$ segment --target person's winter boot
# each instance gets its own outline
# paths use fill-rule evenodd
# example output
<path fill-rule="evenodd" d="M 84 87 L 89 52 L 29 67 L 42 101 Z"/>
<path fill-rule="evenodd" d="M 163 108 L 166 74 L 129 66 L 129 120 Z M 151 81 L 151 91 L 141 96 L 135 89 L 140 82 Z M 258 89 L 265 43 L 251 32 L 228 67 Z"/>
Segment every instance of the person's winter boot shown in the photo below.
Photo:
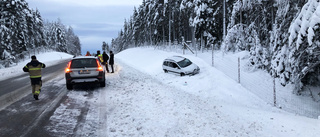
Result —
<path fill-rule="evenodd" d="M 38 97 L 40 93 L 40 89 L 39 91 L 35 91 L 34 96 L 35 99 L 38 100 L 39 100 Z"/>
<path fill-rule="evenodd" d="M 38 95 L 34 94 L 34 96 L 35 100 L 39 100 Z"/>

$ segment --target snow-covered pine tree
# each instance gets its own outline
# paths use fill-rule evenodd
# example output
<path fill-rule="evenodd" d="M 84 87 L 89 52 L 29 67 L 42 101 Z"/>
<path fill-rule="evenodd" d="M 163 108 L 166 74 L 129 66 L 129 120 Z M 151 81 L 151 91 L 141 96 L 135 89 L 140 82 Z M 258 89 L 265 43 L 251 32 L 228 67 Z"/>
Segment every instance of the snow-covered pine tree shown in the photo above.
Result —
<path fill-rule="evenodd" d="M 72 27 L 69 27 L 66 33 L 66 37 L 67 53 L 74 55 L 80 55 L 81 53 L 81 48 L 80 41 L 78 37 L 78 36 L 75 35 Z"/>
<path fill-rule="evenodd" d="M 270 73 L 275 77 L 278 77 L 280 80 L 282 85 L 284 86 L 290 82 L 291 68 L 288 62 L 288 58 L 289 52 L 288 48 L 289 40 L 289 29 L 290 25 L 293 20 L 297 15 L 301 8 L 305 3 L 305 0 L 282 0 L 284 1 L 279 1 L 276 3 L 277 9 L 273 31 L 272 33 L 273 33 L 271 41 L 272 49 L 272 54 L 271 69 Z"/>
<path fill-rule="evenodd" d="M 243 27 L 241 24 L 236 24 L 238 25 L 235 25 L 227 31 L 227 35 L 225 40 L 225 44 L 222 48 L 222 50 L 227 51 L 236 52 L 234 51 L 239 51 L 239 49 L 245 49 L 244 45 L 246 45 L 245 39 L 245 35 Z"/>
<path fill-rule="evenodd" d="M 221 22 L 219 23 L 218 21 L 222 20 L 223 11 L 220 9 L 222 9 L 221 5 L 223 5 L 221 1 L 202 0 L 198 0 L 195 7 L 196 9 L 196 16 L 195 20 L 196 30 L 196 38 L 198 38 L 198 39 L 206 32 L 210 33 L 211 38 L 217 40 L 214 42 L 217 42 L 222 41 L 223 35 L 220 35 L 223 33 L 221 28 L 223 28 L 223 24 Z"/>
<path fill-rule="evenodd" d="M 39 11 L 37 10 L 35 11 L 29 8 L 27 2 L 24 0 L 1 0 L 0 3 L 0 64 L 4 64 L 5 61 L 7 67 L 14 62 L 18 61 L 19 58 L 24 58 L 25 51 L 31 50 L 34 51 L 34 49 L 44 47 L 58 50 L 59 51 L 68 52 L 67 43 L 68 39 L 66 35 L 66 27 L 59 21 L 56 23 L 48 23 L 44 25 Z M 70 43 L 75 43 L 77 48 L 77 52 L 81 51 L 79 38 L 75 37 L 70 37 L 72 42 Z"/>
<path fill-rule="evenodd" d="M 259 36 L 255 30 L 256 30 L 254 23 L 253 23 L 245 30 L 246 36 L 246 48 L 250 48 L 250 55 L 248 63 L 247 63 L 249 67 L 251 67 L 255 69 L 269 70 L 270 66 L 270 54 L 268 49 L 263 47 L 260 42 Z"/>
<path fill-rule="evenodd" d="M 313 49 L 317 49 L 317 45 L 313 45 L 312 41 L 315 36 L 314 30 L 317 29 L 316 24 L 318 24 L 318 19 L 316 10 L 319 6 L 319 0 L 309 0 L 303 7 L 301 11 L 297 17 L 290 26 L 289 31 L 290 36 L 289 37 L 289 43 L 287 47 L 282 47 L 285 53 L 289 53 L 287 59 L 284 63 L 286 69 L 290 75 L 286 74 L 287 78 L 285 83 L 293 82 L 295 86 L 294 93 L 298 93 L 307 82 L 308 81 L 314 81 L 316 77 L 305 77 L 308 73 L 312 73 L 315 67 L 319 66 L 318 60 L 314 54 Z M 312 22 L 314 26 L 310 26 Z M 303 84 L 302 81 L 306 81 Z"/>
<path fill-rule="evenodd" d="M 4 54 L 0 55 L 1 60 L 5 60 L 6 62 L 10 61 L 9 65 L 10 64 L 15 60 L 14 56 L 26 50 L 27 46 L 27 40 L 28 40 L 26 20 L 28 14 L 30 14 L 27 4 L 24 0 L 3 0 L 5 1 L 0 1 L 0 21 L 1 25 L 0 48 L 0 52 Z"/>
<path fill-rule="evenodd" d="M 186 41 L 191 41 L 192 37 L 190 31 L 191 33 L 190 22 L 190 18 L 194 18 L 195 17 L 190 17 L 194 15 L 194 4 L 192 0 L 182 0 L 180 6 L 180 16 L 179 14 L 180 21 L 181 23 L 179 25 L 180 29 L 180 36 L 178 37 L 184 37 L 182 38 Z"/>

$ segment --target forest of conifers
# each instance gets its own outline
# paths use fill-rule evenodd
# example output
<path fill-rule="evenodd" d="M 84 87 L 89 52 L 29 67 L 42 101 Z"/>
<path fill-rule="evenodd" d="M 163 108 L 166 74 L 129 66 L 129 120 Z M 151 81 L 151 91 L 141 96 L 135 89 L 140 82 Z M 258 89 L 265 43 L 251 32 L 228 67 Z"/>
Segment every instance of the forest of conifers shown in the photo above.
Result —
<path fill-rule="evenodd" d="M 134 9 L 133 15 L 128 19 L 125 20 L 123 29 L 119 33 L 117 37 L 113 39 L 111 45 L 119 51 L 132 47 L 136 47 L 146 45 L 169 45 L 168 42 L 175 44 L 180 44 L 184 41 L 191 41 L 193 38 L 192 32 L 194 32 L 194 38 L 199 46 L 201 39 L 205 39 L 205 44 L 201 44 L 198 48 L 209 48 L 213 45 L 215 50 L 221 50 L 224 52 L 233 52 L 248 51 L 250 54 L 248 65 L 253 68 L 265 70 L 273 76 L 280 79 L 282 85 L 284 86 L 292 82 L 295 86 L 295 93 L 299 93 L 304 86 L 319 86 L 320 83 L 319 78 L 320 71 L 319 66 L 320 62 L 319 58 L 320 34 L 320 9 L 319 0 L 155 0 L 143 0 L 142 4 Z"/>
<path fill-rule="evenodd" d="M 39 11 L 28 8 L 28 3 L 24 0 L 1 0 L 0 3 L 0 54 L 0 68 L 8 67 L 21 60 L 25 59 L 26 57 L 30 57 L 30 54 L 34 54 L 39 51 L 50 50 L 69 53 L 75 55 L 81 54 L 80 40 L 79 40 L 78 36 L 74 34 L 73 29 L 62 24 L 58 18 L 56 22 L 43 21 Z"/>

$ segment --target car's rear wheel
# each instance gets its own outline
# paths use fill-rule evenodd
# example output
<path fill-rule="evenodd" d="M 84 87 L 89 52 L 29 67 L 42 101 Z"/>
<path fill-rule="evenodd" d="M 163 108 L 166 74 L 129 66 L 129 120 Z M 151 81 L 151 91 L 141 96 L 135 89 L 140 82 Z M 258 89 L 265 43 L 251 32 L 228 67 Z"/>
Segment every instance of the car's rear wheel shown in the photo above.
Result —
<path fill-rule="evenodd" d="M 164 72 L 167 73 L 168 73 L 168 70 L 164 69 Z"/>
<path fill-rule="evenodd" d="M 100 87 L 105 87 L 106 85 L 106 80 L 104 76 L 103 81 L 100 81 Z"/>
<path fill-rule="evenodd" d="M 105 87 L 106 86 L 106 82 L 104 81 L 102 82 L 100 82 L 100 87 Z"/>
<path fill-rule="evenodd" d="M 71 84 L 66 84 L 66 86 L 68 90 L 72 90 L 73 89 L 73 85 Z"/>
<path fill-rule="evenodd" d="M 103 82 L 100 82 L 100 87 L 105 87 L 106 84 L 104 80 Z"/>

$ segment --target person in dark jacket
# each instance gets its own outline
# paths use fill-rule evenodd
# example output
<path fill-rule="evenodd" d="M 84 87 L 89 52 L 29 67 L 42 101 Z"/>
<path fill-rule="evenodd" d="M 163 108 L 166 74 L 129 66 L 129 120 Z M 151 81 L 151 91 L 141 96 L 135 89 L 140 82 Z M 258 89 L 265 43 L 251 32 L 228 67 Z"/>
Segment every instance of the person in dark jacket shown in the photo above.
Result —
<path fill-rule="evenodd" d="M 47 66 L 43 63 L 39 62 L 36 58 L 36 56 L 32 56 L 31 59 L 32 59 L 23 69 L 24 72 L 29 72 L 30 77 L 31 81 L 32 88 L 32 92 L 35 99 L 35 100 L 39 100 L 38 97 L 40 93 L 42 84 L 41 77 L 41 69 L 46 67 Z"/>
<path fill-rule="evenodd" d="M 111 67 L 112 71 L 111 73 L 114 73 L 114 55 L 112 51 L 110 51 L 110 56 L 109 63 Z"/>
<path fill-rule="evenodd" d="M 105 65 L 107 72 L 108 73 L 109 73 L 108 64 L 109 57 L 106 53 L 105 50 L 102 55 L 103 61 L 104 61 L 103 64 Z"/>

